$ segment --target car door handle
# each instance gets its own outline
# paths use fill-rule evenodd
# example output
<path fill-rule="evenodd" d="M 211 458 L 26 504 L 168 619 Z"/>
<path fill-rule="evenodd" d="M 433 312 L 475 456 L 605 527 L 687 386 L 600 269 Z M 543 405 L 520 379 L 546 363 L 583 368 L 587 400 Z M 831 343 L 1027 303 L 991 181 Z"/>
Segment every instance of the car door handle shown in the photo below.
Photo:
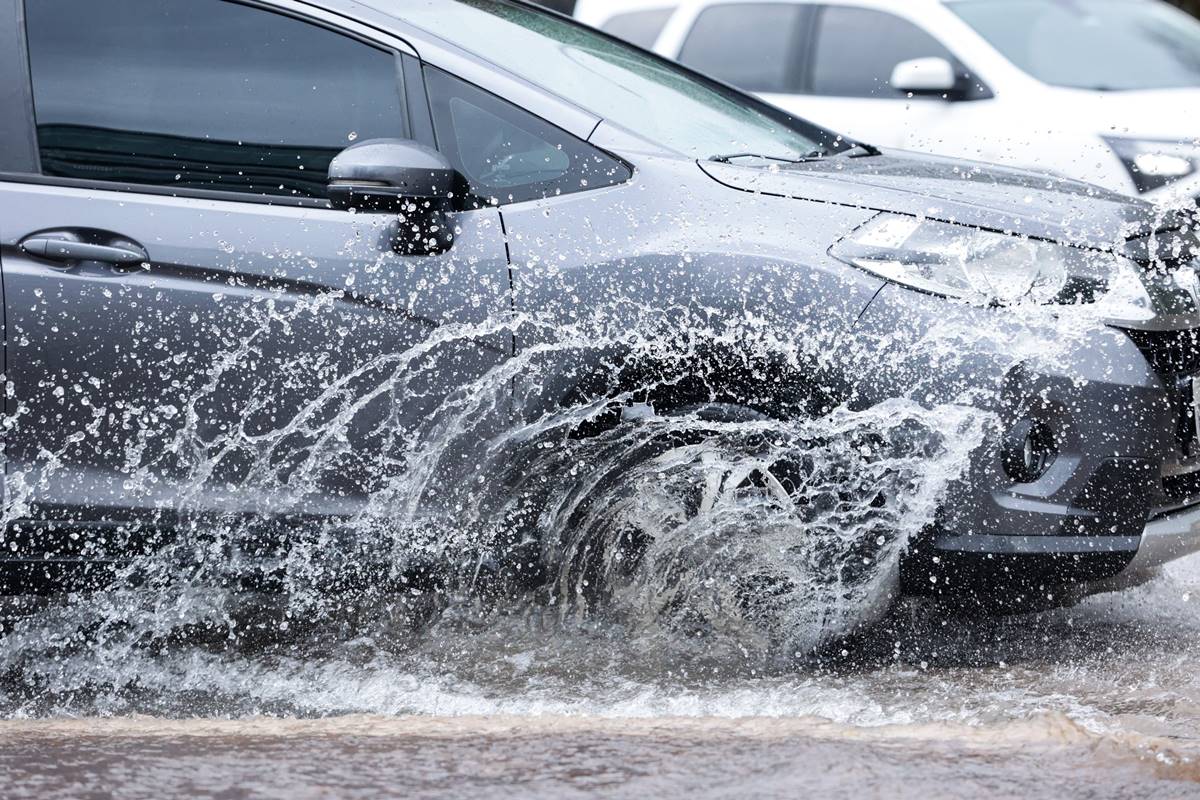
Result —
<path fill-rule="evenodd" d="M 24 252 L 37 257 L 57 261 L 92 261 L 120 265 L 140 264 L 148 260 L 147 254 L 142 250 L 131 245 L 111 246 L 56 238 L 49 236 L 35 236 L 22 241 L 20 245 Z"/>

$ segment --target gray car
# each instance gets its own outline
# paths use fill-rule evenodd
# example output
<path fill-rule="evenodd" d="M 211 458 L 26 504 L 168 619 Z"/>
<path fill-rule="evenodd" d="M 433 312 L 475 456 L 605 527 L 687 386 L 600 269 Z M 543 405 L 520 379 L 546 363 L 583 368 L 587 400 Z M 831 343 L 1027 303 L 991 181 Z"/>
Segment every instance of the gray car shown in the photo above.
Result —
<path fill-rule="evenodd" d="M 546 495 L 530 489 L 533 461 L 495 460 L 501 430 L 535 442 L 547 419 L 572 420 L 559 451 L 666 418 L 689 423 L 630 443 L 626 455 L 666 475 L 716 435 L 751 466 L 721 468 L 682 516 L 713 512 L 721 493 L 777 504 L 831 536 L 914 493 L 888 524 L 907 527 L 894 571 L 905 593 L 985 596 L 1000 607 L 1056 604 L 1084 592 L 1133 583 L 1200 546 L 1199 314 L 1194 216 L 1162 210 L 1088 186 L 1007 169 L 875 149 L 796 119 L 737 91 L 553 14 L 507 0 L 3 0 L 0 12 L 0 238 L 6 351 L 6 592 L 68 588 L 197 527 L 196 519 L 254 520 L 260 531 L 319 525 L 329 551 L 368 529 L 344 521 L 396 517 L 427 500 L 434 484 L 501 499 L 475 509 L 509 521 L 488 568 L 536 584 L 555 559 L 584 559 L 587 545 L 546 542 Z M 582 496 L 612 485 L 560 462 L 552 479 L 577 487 L 563 525 L 590 530 Z M 769 454 L 781 437 L 776 422 L 811 434 L 810 453 Z M 192 546 L 198 559 L 242 557 L 260 545 L 224 542 L 220 551 Z M 644 529 L 623 544 L 626 565 L 651 547 Z M 844 470 L 810 454 L 844 448 Z M 876 432 L 828 420 L 877 420 Z M 539 505 L 522 523 L 515 496 Z M 466 501 L 441 497 L 442 518 Z M 910 416 L 922 431 L 887 427 Z M 896 537 L 869 525 L 870 542 Z M 925 460 L 941 469 L 931 490 Z"/>

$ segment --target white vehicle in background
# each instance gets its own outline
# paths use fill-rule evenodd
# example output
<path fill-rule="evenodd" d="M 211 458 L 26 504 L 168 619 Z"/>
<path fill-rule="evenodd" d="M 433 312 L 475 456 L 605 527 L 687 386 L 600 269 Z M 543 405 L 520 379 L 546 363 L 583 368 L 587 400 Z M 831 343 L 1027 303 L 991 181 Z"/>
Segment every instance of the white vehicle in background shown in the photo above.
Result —
<path fill-rule="evenodd" d="M 1163 203 L 1193 202 L 1200 192 L 1200 22 L 1160 0 L 681 0 L 578 0 L 576 18 L 759 95 L 794 114 L 872 144 L 1039 169 Z"/>

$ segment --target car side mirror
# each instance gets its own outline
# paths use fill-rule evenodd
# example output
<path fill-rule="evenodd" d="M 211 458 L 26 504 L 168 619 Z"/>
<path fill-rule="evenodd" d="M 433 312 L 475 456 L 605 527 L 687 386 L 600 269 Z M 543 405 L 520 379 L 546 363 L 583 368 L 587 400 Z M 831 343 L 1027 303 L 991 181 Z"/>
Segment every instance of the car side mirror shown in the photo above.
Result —
<path fill-rule="evenodd" d="M 947 59 L 939 57 L 928 57 L 908 60 L 898 63 L 893 70 L 890 80 L 891 87 L 899 92 L 910 93 L 916 96 L 944 96 L 948 99 L 958 99 L 962 93 L 962 86 L 953 66 Z"/>
<path fill-rule="evenodd" d="M 371 139 L 352 145 L 339 153 L 331 162 L 328 171 L 328 197 L 334 208 L 370 212 L 396 213 L 401 217 L 394 243 L 396 251 L 408 254 L 434 254 L 447 251 L 453 245 L 453 230 L 447 219 L 459 179 L 458 174 L 442 153 L 414 141 L 401 139 Z"/>

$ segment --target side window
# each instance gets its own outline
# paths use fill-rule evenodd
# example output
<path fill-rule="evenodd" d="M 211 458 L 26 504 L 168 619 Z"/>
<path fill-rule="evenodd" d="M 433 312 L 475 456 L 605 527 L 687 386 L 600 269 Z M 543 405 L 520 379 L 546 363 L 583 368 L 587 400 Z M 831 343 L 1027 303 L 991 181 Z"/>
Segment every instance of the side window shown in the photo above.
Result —
<path fill-rule="evenodd" d="M 674 10 L 673 6 L 618 14 L 613 16 L 601 26 L 602 30 L 612 35 L 644 48 L 652 48 Z"/>
<path fill-rule="evenodd" d="M 683 64 L 749 91 L 783 93 L 800 92 L 798 47 L 804 18 L 809 8 L 799 4 L 759 3 L 718 5 L 707 8 L 697 18 L 682 47 L 679 59 Z"/>
<path fill-rule="evenodd" d="M 888 13 L 863 8 L 839 6 L 824 6 L 819 16 L 811 69 L 811 89 L 814 94 L 854 97 L 896 97 L 889 81 L 894 67 L 902 61 L 923 57 L 942 57 L 957 65 L 957 60 L 941 43 L 912 23 Z"/>
<path fill-rule="evenodd" d="M 240 192 L 258 195 L 324 197 L 327 166 L 334 155 L 355 140 L 406 135 L 394 55 L 316 25 L 224 0 L 110 0 L 82 3 L 77 0 L 35 0 L 25 5 L 39 149 L 45 175 Z"/>
<path fill-rule="evenodd" d="M 577 192 L 624 182 L 632 175 L 624 164 L 560 129 L 490 93 L 434 68 L 426 68 L 426 75 L 438 147 L 467 179 L 471 194 L 479 201 L 502 204 Z"/>

